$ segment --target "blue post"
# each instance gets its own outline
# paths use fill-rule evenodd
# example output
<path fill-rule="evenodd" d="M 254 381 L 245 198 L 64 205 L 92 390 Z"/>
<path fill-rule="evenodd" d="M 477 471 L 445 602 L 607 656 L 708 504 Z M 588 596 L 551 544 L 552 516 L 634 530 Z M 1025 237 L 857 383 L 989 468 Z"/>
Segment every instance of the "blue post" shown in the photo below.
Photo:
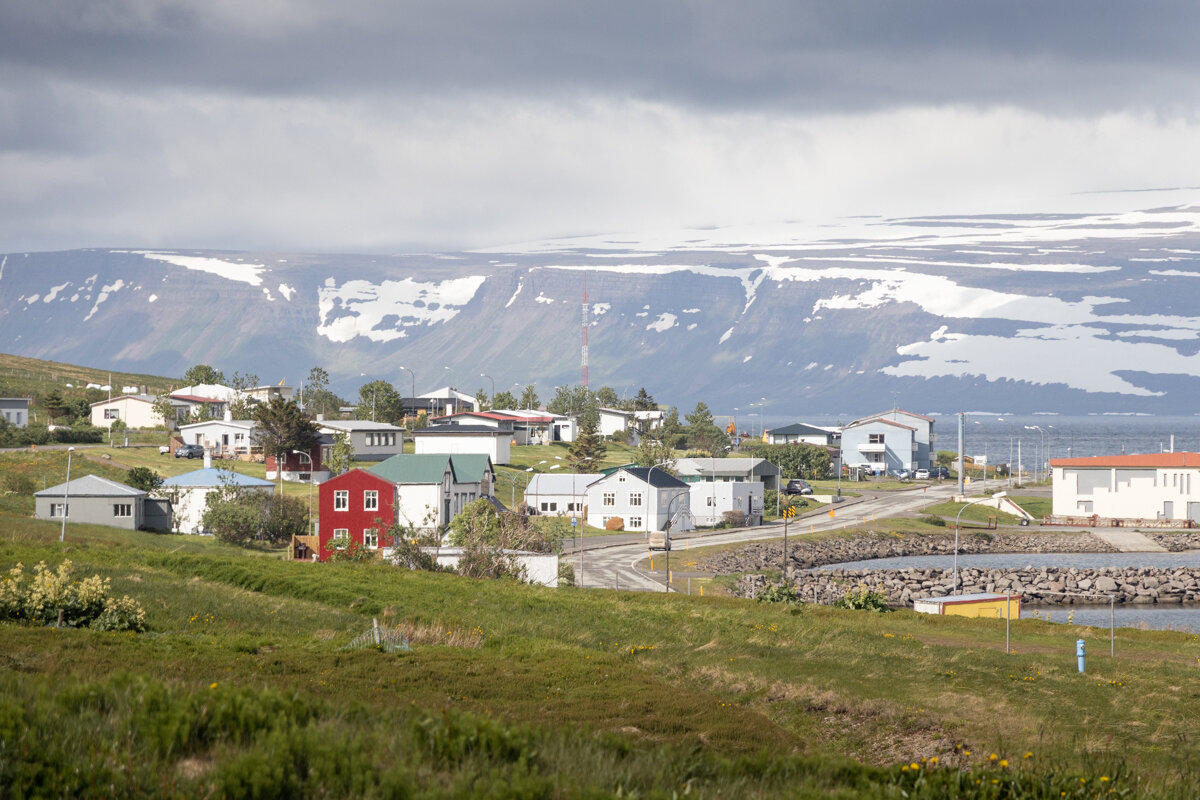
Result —
<path fill-rule="evenodd" d="M 1076 641 L 1076 651 L 1078 670 L 1079 673 L 1085 673 L 1085 668 L 1086 655 L 1085 646 L 1085 640 L 1080 639 Z"/>

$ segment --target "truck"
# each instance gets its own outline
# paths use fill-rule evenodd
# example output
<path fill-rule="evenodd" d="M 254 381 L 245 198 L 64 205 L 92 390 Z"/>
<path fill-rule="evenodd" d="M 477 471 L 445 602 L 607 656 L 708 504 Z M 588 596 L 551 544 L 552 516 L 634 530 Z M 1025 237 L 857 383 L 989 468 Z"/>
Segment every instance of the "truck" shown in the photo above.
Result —
<path fill-rule="evenodd" d="M 650 531 L 648 539 L 648 548 L 651 550 L 658 550 L 671 551 L 671 543 L 669 531 Z"/>

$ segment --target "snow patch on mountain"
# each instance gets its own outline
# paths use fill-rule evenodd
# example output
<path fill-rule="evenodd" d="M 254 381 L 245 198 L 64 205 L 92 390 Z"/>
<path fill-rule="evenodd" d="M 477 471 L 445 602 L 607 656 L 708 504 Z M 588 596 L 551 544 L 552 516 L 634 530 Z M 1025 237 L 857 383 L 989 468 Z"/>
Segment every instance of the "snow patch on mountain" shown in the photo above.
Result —
<path fill-rule="evenodd" d="M 143 251 L 131 251 L 148 259 L 161 261 L 188 269 L 216 275 L 229 280 L 247 283 L 252 286 L 260 286 L 263 281 L 262 273 L 268 270 L 264 264 L 238 263 L 210 257 L 188 256 L 178 254 Z"/>
<path fill-rule="evenodd" d="M 423 282 L 408 278 L 376 284 L 363 280 L 351 280 L 339 286 L 333 278 L 327 279 L 324 287 L 318 288 L 318 333 L 333 342 L 342 343 L 359 336 L 378 342 L 390 341 L 407 336 L 405 328 L 447 322 L 459 314 L 462 308 L 472 300 L 486 279 L 482 274 L 438 282 Z"/>
<path fill-rule="evenodd" d="M 524 278 L 518 279 L 518 284 L 515 290 L 507 302 L 504 307 L 506 309 L 512 306 L 512 305 L 520 294 L 524 285 Z"/>
<path fill-rule="evenodd" d="M 123 279 L 118 279 L 112 284 L 103 286 L 87 316 L 84 318 L 84 322 L 90 320 L 102 303 L 106 301 L 111 293 L 115 293 L 125 286 Z"/>
<path fill-rule="evenodd" d="M 70 285 L 70 281 L 52 287 L 42 300 L 43 303 L 51 303 L 61 291 Z"/>
<path fill-rule="evenodd" d="M 611 310 L 611 303 L 596 303 L 591 305 L 591 311 L 594 316 L 602 316 Z"/>
<path fill-rule="evenodd" d="M 677 318 L 674 314 L 668 313 L 661 313 L 655 321 L 646 326 L 646 330 L 653 330 L 660 333 L 664 332 L 677 325 Z"/>
<path fill-rule="evenodd" d="M 286 300 L 290 302 L 295 292 L 295 288 L 287 284 L 281 283 L 277 288 L 280 293 Z"/>

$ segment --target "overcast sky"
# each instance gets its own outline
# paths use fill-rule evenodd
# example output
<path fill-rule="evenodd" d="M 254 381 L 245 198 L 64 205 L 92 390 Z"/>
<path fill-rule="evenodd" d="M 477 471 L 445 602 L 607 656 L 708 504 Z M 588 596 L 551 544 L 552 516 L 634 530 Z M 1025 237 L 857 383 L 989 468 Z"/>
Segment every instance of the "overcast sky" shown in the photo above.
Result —
<path fill-rule="evenodd" d="M 1200 2 L 926 2 L 634 0 L 426 0 L 0 0 L 0 251 L 129 246 L 373 252 L 484 247 L 556 236 L 822 219 L 853 215 L 1067 210 L 1100 191 L 1200 186 Z M 1174 192 L 1179 203 L 1200 199 L 1200 191 Z"/>

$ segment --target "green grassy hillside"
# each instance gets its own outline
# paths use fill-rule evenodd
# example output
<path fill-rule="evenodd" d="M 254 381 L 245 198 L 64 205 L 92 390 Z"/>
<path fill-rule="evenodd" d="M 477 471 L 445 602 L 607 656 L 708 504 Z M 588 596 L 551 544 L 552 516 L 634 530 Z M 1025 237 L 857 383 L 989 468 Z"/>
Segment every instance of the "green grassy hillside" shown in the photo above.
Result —
<path fill-rule="evenodd" d="M 0 353 L 0 396 L 40 398 L 49 391 L 58 390 L 66 399 L 85 398 L 92 402 L 108 394 L 91 396 L 85 388 L 87 384 L 109 385 L 111 380 L 114 397 L 126 385 L 146 386 L 151 394 L 180 385 L 181 380 L 149 375 L 105 370 Z"/>

